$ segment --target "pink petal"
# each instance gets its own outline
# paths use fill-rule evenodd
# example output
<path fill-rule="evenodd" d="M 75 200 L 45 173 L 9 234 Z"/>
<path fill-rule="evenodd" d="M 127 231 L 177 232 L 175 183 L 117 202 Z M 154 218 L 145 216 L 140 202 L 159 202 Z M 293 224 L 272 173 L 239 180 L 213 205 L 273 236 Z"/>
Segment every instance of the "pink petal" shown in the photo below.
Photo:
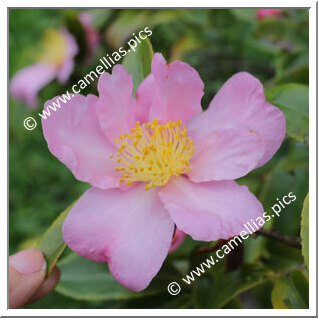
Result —
<path fill-rule="evenodd" d="M 169 250 L 174 229 L 174 225 L 159 198 L 155 189 L 145 191 L 142 184 L 127 191 L 122 191 L 118 189 L 103 190 L 95 188 L 89 189 L 74 206 L 67 217 L 63 227 L 63 236 L 66 243 L 73 251 L 91 260 L 101 262 L 108 262 L 109 268 L 113 276 L 122 284 L 132 290 L 139 291 L 146 288 L 152 279 L 158 272 Z"/>
<path fill-rule="evenodd" d="M 226 180 L 232 180 L 243 176 L 255 168 L 257 164 L 264 154 L 266 149 L 266 145 L 260 138 L 257 132 L 241 126 L 226 129 L 213 131 L 209 136 L 205 137 L 200 145 L 202 146 L 202 151 L 198 150 L 198 155 L 194 155 L 190 162 L 191 171 L 187 173 L 192 180 L 196 182 Z"/>
<path fill-rule="evenodd" d="M 56 75 L 57 71 L 56 67 L 52 65 L 44 63 L 37 63 L 22 69 L 16 74 L 12 78 L 10 86 L 10 90 L 12 97 L 18 100 L 25 101 L 31 108 L 35 108 L 38 103 L 38 92 L 47 84 L 53 80 Z"/>
<path fill-rule="evenodd" d="M 184 177 L 174 177 L 160 192 L 160 197 L 166 208 L 169 212 L 172 219 L 178 228 L 191 236 L 194 240 L 213 241 L 221 239 L 226 239 L 239 234 L 244 229 L 244 224 L 252 219 L 256 220 L 257 217 L 262 216 L 263 209 L 261 204 L 246 186 L 239 186 L 233 181 L 220 181 L 206 182 L 197 184 Z"/>
<path fill-rule="evenodd" d="M 276 107 L 266 102 L 262 85 L 260 81 L 248 73 L 242 72 L 234 75 L 227 81 L 215 96 L 211 102 L 208 110 L 203 113 L 192 118 L 189 124 L 189 132 L 194 140 L 197 147 L 201 149 L 205 138 L 214 130 L 222 129 L 239 125 L 243 125 L 259 133 L 261 138 L 266 144 L 266 149 L 265 153 L 259 162 L 258 166 L 265 164 L 276 152 L 279 148 L 285 136 L 286 130 L 286 123 L 284 114 Z"/>
<path fill-rule="evenodd" d="M 59 69 L 57 76 L 59 80 L 61 83 L 65 83 L 68 79 L 72 72 L 74 68 L 74 59 L 76 55 L 78 52 L 78 47 L 76 42 L 74 38 L 68 31 L 64 30 L 60 31 L 64 38 L 67 46 L 67 54 L 63 63 Z"/>
<path fill-rule="evenodd" d="M 185 233 L 177 228 L 176 228 L 171 244 L 169 251 L 169 253 L 171 253 L 180 247 L 180 246 L 183 242 L 186 237 L 186 233 Z"/>
<path fill-rule="evenodd" d="M 149 120 L 156 118 L 163 122 L 180 120 L 184 122 L 194 115 L 201 112 L 201 99 L 203 95 L 203 89 L 204 85 L 199 75 L 196 70 L 186 63 L 177 61 L 168 65 L 161 54 L 157 53 L 153 56 L 152 65 L 152 72 L 141 84 L 136 93 L 137 99 L 142 108 L 149 109 Z"/>
<path fill-rule="evenodd" d="M 72 99 L 65 104 L 60 101 L 60 108 L 55 112 L 51 110 L 51 116 L 46 119 L 42 119 L 43 132 L 51 152 L 55 156 L 69 168 L 77 179 L 81 181 L 88 182 L 94 186 L 105 189 L 119 185 L 117 172 L 115 172 L 116 162 L 109 158 L 109 154 L 116 151 L 114 147 L 105 137 L 101 131 L 96 113 L 96 109 L 98 98 L 92 94 L 85 97 L 81 95 L 75 95 Z M 45 109 L 58 99 L 55 98 L 46 102 L 44 108 Z"/>
<path fill-rule="evenodd" d="M 129 131 L 134 125 L 136 121 L 135 113 L 136 109 L 135 102 L 132 96 L 132 91 L 133 85 L 132 78 L 121 65 L 115 65 L 113 68 L 112 74 L 106 73 L 102 74 L 98 82 L 99 100 L 97 111 L 97 113 L 101 127 L 104 133 L 109 139 L 112 142 L 122 134 L 131 132 Z"/>

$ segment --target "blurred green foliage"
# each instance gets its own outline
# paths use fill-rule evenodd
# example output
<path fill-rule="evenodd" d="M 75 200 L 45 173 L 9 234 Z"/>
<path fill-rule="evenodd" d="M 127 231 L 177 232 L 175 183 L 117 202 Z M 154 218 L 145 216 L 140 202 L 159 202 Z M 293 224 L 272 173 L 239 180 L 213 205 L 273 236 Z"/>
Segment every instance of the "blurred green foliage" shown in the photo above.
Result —
<path fill-rule="evenodd" d="M 147 26 L 153 31 L 150 39 L 154 52 L 162 52 L 169 62 L 179 59 L 189 63 L 196 68 L 205 84 L 205 94 L 201 105 L 206 110 L 212 98 L 224 82 L 236 72 L 247 71 L 260 79 L 264 84 L 267 98 L 284 112 L 287 120 L 287 136 L 281 148 L 269 163 L 237 181 L 241 184 L 246 184 L 262 203 L 266 212 L 280 198 L 292 191 L 298 199 L 283 210 L 280 217 L 265 225 L 266 229 L 274 229 L 285 235 L 299 238 L 303 203 L 308 191 L 308 146 L 308 76 L 309 72 L 308 49 L 308 10 L 285 10 L 279 19 L 271 18 L 257 21 L 254 9 L 216 9 L 122 10 L 98 9 L 90 10 L 94 17 L 93 22 L 103 37 L 94 60 L 88 65 L 83 62 L 87 45 L 77 16 L 80 10 L 26 9 L 9 9 L 9 74 L 10 78 L 20 69 L 34 62 L 43 33 L 48 27 L 67 28 L 74 35 L 80 48 L 73 73 L 67 84 L 63 86 L 55 80 L 40 91 L 40 106 L 35 110 L 28 109 L 24 103 L 9 99 L 9 190 L 9 244 L 10 254 L 28 246 L 35 246 L 44 232 L 65 208 L 78 198 L 90 186 L 75 180 L 70 171 L 49 153 L 40 127 L 28 132 L 23 126 L 24 118 L 30 116 L 37 118 L 37 114 L 46 100 L 62 93 L 97 65 L 99 57 L 112 52 L 122 45 L 137 31 Z M 118 284 L 109 273 L 105 264 L 93 263 L 65 250 L 59 263 L 62 270 L 61 281 L 56 290 L 44 299 L 25 308 L 306 308 L 308 304 L 308 273 L 300 250 L 285 245 L 273 239 L 255 235 L 244 242 L 242 246 L 174 298 L 166 290 L 167 282 L 177 281 L 210 255 L 198 252 L 198 247 L 213 247 L 217 242 L 206 243 L 193 241 L 189 236 L 178 250 L 168 256 L 159 274 L 147 290 L 141 293 L 132 293 Z M 129 56 L 132 61 L 124 62 L 139 83 L 138 70 L 143 72 L 149 68 L 146 64 L 131 64 L 145 62 L 143 58 L 152 54 L 149 46 L 144 46 L 141 53 Z M 305 258 L 308 267 L 308 205 L 305 205 L 301 237 L 306 243 Z M 96 93 L 96 82 L 84 90 L 83 94 Z M 51 253 L 55 256 L 62 252 L 62 248 Z"/>

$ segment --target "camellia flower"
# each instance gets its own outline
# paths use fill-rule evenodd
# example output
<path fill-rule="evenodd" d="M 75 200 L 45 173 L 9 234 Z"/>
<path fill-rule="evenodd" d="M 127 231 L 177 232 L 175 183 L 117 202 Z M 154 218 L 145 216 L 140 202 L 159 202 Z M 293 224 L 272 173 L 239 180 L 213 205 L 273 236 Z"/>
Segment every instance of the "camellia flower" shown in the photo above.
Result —
<path fill-rule="evenodd" d="M 101 38 L 99 34 L 95 28 L 94 27 L 92 21 L 92 16 L 90 12 L 81 12 L 79 15 L 79 20 L 81 23 L 83 27 L 85 34 L 87 46 L 87 50 L 85 60 L 86 58 L 86 62 L 89 62 L 93 56 L 97 48 Z"/>
<path fill-rule="evenodd" d="M 141 84 L 136 93 L 136 100 L 132 95 L 133 84 L 132 78 L 121 65 L 114 66 L 112 75 L 105 73 L 99 78 L 98 87 L 99 97 L 77 95 L 51 117 L 42 120 L 43 132 L 51 152 L 70 169 L 78 180 L 88 182 L 93 186 L 74 204 L 63 225 L 63 236 L 66 243 L 74 252 L 94 261 L 108 263 L 110 272 L 122 284 L 128 288 L 137 291 L 144 289 L 158 272 L 170 248 L 175 226 L 196 240 L 211 241 L 230 238 L 244 230 L 244 223 L 263 215 L 263 209 L 261 204 L 246 186 L 241 186 L 232 180 L 244 176 L 252 170 L 266 163 L 276 152 L 284 139 L 286 127 L 283 113 L 265 100 L 262 84 L 253 76 L 244 72 L 236 74 L 228 80 L 212 100 L 208 110 L 202 113 L 200 103 L 203 93 L 203 84 L 197 72 L 188 64 L 177 61 L 168 66 L 161 54 L 155 54 L 152 62 L 151 73 Z"/>
<path fill-rule="evenodd" d="M 260 9 L 256 11 L 256 15 L 257 19 L 262 20 L 268 17 L 270 17 L 279 18 L 283 13 L 284 12 L 280 9 Z"/>
<path fill-rule="evenodd" d="M 74 38 L 71 34 L 64 30 L 47 29 L 45 33 L 42 52 L 39 55 L 36 63 L 21 70 L 12 78 L 10 88 L 12 96 L 17 100 L 25 101 L 29 106 L 31 108 L 35 108 L 38 103 L 38 93 L 41 89 L 55 78 L 57 77 L 61 83 L 65 83 L 74 69 L 74 62 L 73 60 L 78 51 L 78 48 Z"/>
<path fill-rule="evenodd" d="M 180 246 L 183 242 L 187 234 L 181 231 L 177 228 L 176 229 L 174 235 L 172 239 L 171 244 L 169 251 L 169 253 L 171 253 L 180 247 Z"/>

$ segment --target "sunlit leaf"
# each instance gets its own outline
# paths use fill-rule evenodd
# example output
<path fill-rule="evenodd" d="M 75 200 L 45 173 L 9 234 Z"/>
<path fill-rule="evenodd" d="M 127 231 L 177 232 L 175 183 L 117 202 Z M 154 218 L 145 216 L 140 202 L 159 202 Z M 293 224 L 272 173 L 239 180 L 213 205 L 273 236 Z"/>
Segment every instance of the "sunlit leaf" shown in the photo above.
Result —
<path fill-rule="evenodd" d="M 300 84 L 285 84 L 274 88 L 266 93 L 267 100 L 281 109 L 284 113 L 286 118 L 287 126 L 287 134 L 291 137 L 299 141 L 303 141 L 309 132 L 309 91 L 308 86 Z"/>
<path fill-rule="evenodd" d="M 306 198 L 305 198 L 302 211 L 301 228 L 302 250 L 302 254 L 304 258 L 307 268 L 309 268 L 309 195 L 307 194 Z"/>
<path fill-rule="evenodd" d="M 58 265 L 61 271 L 61 278 L 56 290 L 58 292 L 66 296 L 80 300 L 126 300 L 138 298 L 162 293 L 164 291 L 166 292 L 167 285 L 172 281 L 181 276 L 181 274 L 172 267 L 164 265 L 155 279 L 151 283 L 147 289 L 141 292 L 134 292 L 119 284 L 111 274 L 108 269 L 106 263 L 99 263 L 91 261 L 76 254 L 72 253 L 60 261 Z"/>
<path fill-rule="evenodd" d="M 309 305 L 309 285 L 308 280 L 304 273 L 300 271 L 295 271 L 290 274 L 277 280 L 274 286 L 272 293 L 272 304 L 275 309 L 307 309 Z"/>
<path fill-rule="evenodd" d="M 69 206 L 66 210 L 62 212 L 46 231 L 42 237 L 37 247 L 39 249 L 43 252 L 45 258 L 47 263 L 47 275 L 49 275 L 56 263 L 59 258 L 63 252 L 66 246 L 63 240 L 62 226 L 67 215 L 72 207 L 75 203 Z"/>
<path fill-rule="evenodd" d="M 151 71 L 151 63 L 153 55 L 153 51 L 152 46 L 149 39 L 147 38 L 140 43 L 136 48 L 136 52 L 131 52 L 126 55 L 123 61 L 123 65 L 126 69 L 131 76 L 132 74 L 134 86 L 133 90 L 134 94 L 142 81 Z"/>

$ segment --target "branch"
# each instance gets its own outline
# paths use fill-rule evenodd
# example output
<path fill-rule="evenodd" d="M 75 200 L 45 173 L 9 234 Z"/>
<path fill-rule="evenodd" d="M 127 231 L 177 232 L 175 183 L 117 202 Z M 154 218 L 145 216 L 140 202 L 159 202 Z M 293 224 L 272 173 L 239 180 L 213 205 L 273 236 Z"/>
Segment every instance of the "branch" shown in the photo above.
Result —
<path fill-rule="evenodd" d="M 273 230 L 267 230 L 263 228 L 256 232 L 256 234 L 261 235 L 266 237 L 275 239 L 289 246 L 294 247 L 298 249 L 301 249 L 301 242 L 300 238 L 287 236 L 277 231 Z"/>

